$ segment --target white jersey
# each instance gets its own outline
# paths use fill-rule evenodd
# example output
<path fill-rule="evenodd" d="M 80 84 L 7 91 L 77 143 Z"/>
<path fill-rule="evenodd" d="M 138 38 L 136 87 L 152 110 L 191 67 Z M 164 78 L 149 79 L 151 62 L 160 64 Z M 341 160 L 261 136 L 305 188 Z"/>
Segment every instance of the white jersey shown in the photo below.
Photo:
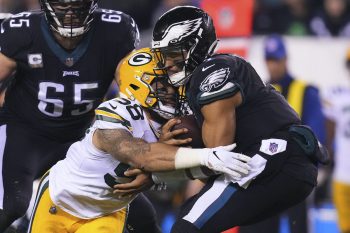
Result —
<path fill-rule="evenodd" d="M 111 155 L 97 149 L 92 142 L 92 136 L 96 129 L 123 129 L 129 132 L 136 138 L 141 138 L 148 142 L 156 142 L 157 139 L 141 106 L 137 103 L 124 98 L 116 98 L 103 103 L 96 109 L 96 120 L 93 125 L 88 131 L 84 139 L 75 143 L 69 148 L 66 158 L 55 165 L 51 168 L 49 176 L 49 186 L 50 196 L 55 205 L 57 205 L 71 215 L 84 219 L 90 219 L 115 212 L 127 206 L 134 197 L 125 198 L 121 198 L 113 194 L 113 186 L 115 182 L 124 183 L 131 179 L 123 177 L 123 172 L 127 169 L 128 165 L 121 163 Z"/>
<path fill-rule="evenodd" d="M 350 88 L 338 87 L 340 88 L 334 88 L 326 92 L 324 100 L 324 112 L 326 117 L 330 119 L 336 123 L 335 142 L 335 161 L 334 178 L 335 180 L 350 184 Z"/>

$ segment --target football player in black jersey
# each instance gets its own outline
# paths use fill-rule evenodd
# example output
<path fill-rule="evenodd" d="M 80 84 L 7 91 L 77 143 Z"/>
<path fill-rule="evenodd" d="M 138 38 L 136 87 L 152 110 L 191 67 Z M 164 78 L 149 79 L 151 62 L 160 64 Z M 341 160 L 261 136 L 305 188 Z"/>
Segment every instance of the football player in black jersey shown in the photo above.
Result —
<path fill-rule="evenodd" d="M 213 233 L 221 232 L 232 227 L 253 223 L 275 214 L 301 201 L 307 197 L 316 185 L 318 155 L 321 155 L 318 141 L 310 129 L 300 125 L 300 120 L 298 116 L 282 96 L 271 87 L 264 84 L 252 66 L 242 58 L 227 54 L 213 54 L 217 41 L 212 19 L 208 14 L 199 8 L 187 6 L 173 8 L 161 16 L 154 27 L 152 46 L 160 61 L 162 68 L 166 68 L 171 81 L 176 86 L 186 84 L 188 101 L 202 129 L 203 141 L 208 148 L 237 142 L 235 151 L 249 155 L 252 159 L 248 163 L 252 169 L 249 175 L 241 179 L 233 179 L 227 183 L 221 175 L 210 178 L 202 190 L 183 205 L 180 214 L 172 229 L 172 233 L 191 232 Z"/>
<path fill-rule="evenodd" d="M 97 0 L 41 0 L 42 12 L 25 12 L 14 15 L 0 24 L 0 85 L 14 73 L 15 81 L 7 91 L 4 106 L 0 111 L 0 232 L 4 231 L 14 220 L 25 214 L 31 197 L 33 180 L 39 177 L 56 162 L 64 157 L 69 146 L 75 141 L 81 138 L 94 117 L 94 110 L 101 102 L 106 91 L 113 79 L 118 62 L 127 54 L 134 49 L 139 40 L 139 34 L 137 26 L 132 18 L 122 12 L 97 8 Z M 148 203 L 143 210 L 150 210 Z"/>

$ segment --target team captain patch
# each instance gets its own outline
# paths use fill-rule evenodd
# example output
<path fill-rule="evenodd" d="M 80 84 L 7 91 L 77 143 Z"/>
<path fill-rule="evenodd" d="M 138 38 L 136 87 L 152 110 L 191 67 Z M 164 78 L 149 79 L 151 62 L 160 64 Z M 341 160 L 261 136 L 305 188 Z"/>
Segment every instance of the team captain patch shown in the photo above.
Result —
<path fill-rule="evenodd" d="M 260 150 L 262 152 L 269 155 L 273 155 L 286 151 L 287 141 L 280 139 L 270 138 L 272 139 L 262 140 Z"/>

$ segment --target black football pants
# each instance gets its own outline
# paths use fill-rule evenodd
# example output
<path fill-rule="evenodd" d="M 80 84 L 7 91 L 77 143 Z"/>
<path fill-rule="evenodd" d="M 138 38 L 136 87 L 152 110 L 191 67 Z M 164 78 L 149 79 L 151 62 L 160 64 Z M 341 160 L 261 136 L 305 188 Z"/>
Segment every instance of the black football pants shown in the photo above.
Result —
<path fill-rule="evenodd" d="M 71 143 L 62 143 L 49 140 L 43 136 L 37 135 L 32 131 L 20 125 L 12 123 L 0 125 L 0 186 L 0 232 L 2 232 L 17 219 L 25 214 L 29 204 L 32 194 L 33 181 L 42 175 L 53 165 L 59 160 L 63 159 Z"/>
<path fill-rule="evenodd" d="M 248 189 L 243 189 L 234 184 L 226 184 L 222 181 L 212 180 L 208 183 L 200 193 L 187 201 L 184 205 L 181 213 L 173 227 L 171 233 L 218 233 L 236 226 L 240 226 L 257 222 L 274 215 L 291 206 L 292 206 L 305 199 L 313 189 L 313 185 L 294 178 L 282 172 L 272 178 L 251 184 Z"/>
<path fill-rule="evenodd" d="M 282 144 L 278 145 L 274 143 L 267 144 L 259 143 L 248 148 L 243 153 L 251 156 L 258 154 L 264 157 L 267 162 L 263 171 L 252 181 L 247 189 L 242 188 L 235 183 L 228 183 L 224 181 L 223 176 L 214 177 L 210 179 L 201 191 L 196 195 L 190 199 L 182 206 L 181 211 L 172 229 L 171 233 L 218 233 L 236 226 L 242 226 L 259 222 L 303 201 L 312 191 L 316 185 L 317 173 L 317 169 L 315 165 L 299 146 L 290 138 L 289 133 L 284 130 L 275 134 L 275 139 L 288 141 L 286 149 L 282 150 L 276 154 L 270 155 L 264 153 L 263 144 L 271 153 L 276 148 L 281 148 Z"/>

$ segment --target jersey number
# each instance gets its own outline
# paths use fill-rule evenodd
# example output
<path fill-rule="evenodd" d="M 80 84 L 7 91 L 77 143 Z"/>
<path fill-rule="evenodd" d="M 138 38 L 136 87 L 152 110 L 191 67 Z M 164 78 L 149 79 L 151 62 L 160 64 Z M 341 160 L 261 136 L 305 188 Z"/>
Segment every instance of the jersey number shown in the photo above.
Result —
<path fill-rule="evenodd" d="M 119 11 L 109 10 L 104 9 L 102 10 L 103 14 L 101 16 L 101 20 L 104 21 L 114 23 L 120 23 L 121 21 L 121 13 L 123 13 Z"/>
<path fill-rule="evenodd" d="M 119 178 L 126 178 L 133 179 L 136 177 L 128 177 L 124 175 L 124 173 L 130 166 L 124 163 L 120 163 L 114 170 L 115 175 Z M 119 182 L 117 182 L 115 177 L 108 173 L 104 175 L 104 179 L 106 184 L 110 187 L 113 188 L 114 185 L 119 184 L 121 183 Z"/>
<path fill-rule="evenodd" d="M 143 110 L 141 106 L 137 105 L 138 104 L 131 105 L 131 101 L 130 101 L 126 99 L 121 99 L 117 101 L 121 104 L 126 105 L 127 105 L 126 108 L 130 115 L 133 120 L 140 120 L 138 119 L 144 120 Z"/>
<path fill-rule="evenodd" d="M 63 100 L 55 98 L 48 98 L 47 93 L 49 88 L 53 89 L 57 93 L 64 93 L 64 85 L 56 83 L 48 82 L 41 82 L 39 85 L 39 89 L 38 98 L 40 101 L 38 105 L 39 110 L 43 113 L 49 116 L 54 117 L 59 117 L 63 115 L 64 104 Z M 87 83 L 83 84 L 74 84 L 74 105 L 81 105 L 84 107 L 78 107 L 72 110 L 70 114 L 74 116 L 83 114 L 89 112 L 93 107 L 93 100 L 84 99 L 82 98 L 83 94 L 82 93 L 89 90 L 98 88 L 98 83 Z M 49 104 L 51 107 L 49 108 Z M 51 111 L 47 110 L 50 109 Z"/>
<path fill-rule="evenodd" d="M 30 26 L 30 22 L 29 19 L 16 19 L 19 18 L 24 17 L 28 17 L 32 14 L 27 12 L 21 12 L 23 13 L 16 14 L 11 16 L 11 20 L 9 22 L 9 26 L 12 27 L 20 27 L 24 26 L 28 27 Z"/>

